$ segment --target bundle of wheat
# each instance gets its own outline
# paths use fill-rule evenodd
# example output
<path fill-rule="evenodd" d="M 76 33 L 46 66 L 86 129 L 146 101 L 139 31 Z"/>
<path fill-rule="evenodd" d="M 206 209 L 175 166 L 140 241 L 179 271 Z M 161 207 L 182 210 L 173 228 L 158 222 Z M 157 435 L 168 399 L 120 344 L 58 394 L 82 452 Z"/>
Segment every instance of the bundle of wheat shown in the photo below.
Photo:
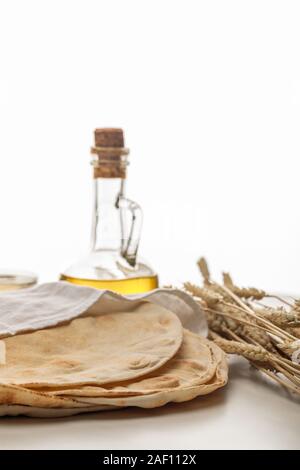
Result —
<path fill-rule="evenodd" d="M 203 278 L 203 286 L 197 286 L 188 282 L 184 284 L 185 290 L 192 294 L 195 299 L 201 306 L 206 313 L 210 331 L 210 338 L 228 354 L 238 354 L 248 359 L 253 366 L 296 394 L 300 395 L 300 300 L 294 299 L 286 299 L 255 288 L 241 288 L 235 285 L 229 273 L 223 273 L 223 284 L 218 283 L 211 279 L 210 273 L 205 259 L 201 258 L 197 263 Z M 267 306 L 261 301 L 272 298 L 276 301 L 276 306 Z"/>

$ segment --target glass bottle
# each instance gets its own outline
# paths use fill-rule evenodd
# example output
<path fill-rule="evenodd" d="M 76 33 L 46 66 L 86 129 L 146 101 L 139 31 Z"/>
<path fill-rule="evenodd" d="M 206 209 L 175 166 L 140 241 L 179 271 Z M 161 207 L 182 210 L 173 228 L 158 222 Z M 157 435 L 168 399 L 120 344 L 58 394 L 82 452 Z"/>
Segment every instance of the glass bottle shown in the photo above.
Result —
<path fill-rule="evenodd" d="M 61 279 L 78 284 L 103 289 L 108 289 L 125 294 L 142 293 L 158 287 L 158 279 L 156 274 L 146 262 L 138 257 L 138 251 L 142 222 L 142 211 L 139 204 L 127 198 L 125 194 L 126 170 L 127 170 L 129 150 L 124 147 L 124 138 L 122 129 L 95 129 L 95 145 L 91 148 L 93 171 L 93 183 L 94 189 L 91 240 L 91 247 L 88 255 L 62 273 Z"/>

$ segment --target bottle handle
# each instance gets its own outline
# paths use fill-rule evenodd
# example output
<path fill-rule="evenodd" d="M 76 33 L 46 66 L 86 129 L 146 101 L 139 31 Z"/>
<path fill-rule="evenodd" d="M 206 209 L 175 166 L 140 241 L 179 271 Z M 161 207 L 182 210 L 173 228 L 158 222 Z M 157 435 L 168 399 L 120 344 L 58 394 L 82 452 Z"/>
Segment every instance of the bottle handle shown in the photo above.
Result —
<path fill-rule="evenodd" d="M 119 200 L 121 211 L 121 222 L 123 229 L 122 231 L 124 234 L 122 237 L 121 254 L 127 261 L 131 266 L 135 266 L 136 262 L 138 249 L 139 245 L 142 226 L 142 222 L 143 216 L 141 206 L 136 202 L 132 200 L 122 197 L 120 201 Z M 126 212 L 128 215 L 128 211 L 131 219 L 130 222 L 130 227 L 126 235 L 125 234 L 124 226 L 126 228 Z"/>

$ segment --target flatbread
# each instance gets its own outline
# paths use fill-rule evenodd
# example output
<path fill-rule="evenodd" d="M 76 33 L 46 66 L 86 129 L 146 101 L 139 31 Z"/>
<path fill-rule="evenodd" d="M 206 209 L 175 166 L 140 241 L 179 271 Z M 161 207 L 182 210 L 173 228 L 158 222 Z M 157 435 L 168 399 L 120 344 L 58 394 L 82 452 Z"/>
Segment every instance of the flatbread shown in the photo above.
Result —
<path fill-rule="evenodd" d="M 123 395 L 113 395 L 106 394 L 95 396 L 80 395 L 81 391 L 77 390 L 73 395 L 63 395 L 84 404 L 97 405 L 112 405 L 121 407 L 134 406 L 145 408 L 152 408 L 162 406 L 169 402 L 181 402 L 190 400 L 198 396 L 210 393 L 226 384 L 228 377 L 228 366 L 224 352 L 212 342 L 192 333 L 188 331 L 184 330 L 184 337 L 182 346 L 176 356 L 158 371 L 145 378 L 134 383 L 128 383 L 127 386 L 120 385 L 115 387 L 115 391 L 123 393 Z M 135 391 L 135 395 L 126 394 L 126 388 L 130 391 Z M 90 392 L 97 387 L 89 387 Z"/>
<path fill-rule="evenodd" d="M 45 418 L 69 416 L 80 413 L 102 411 L 132 406 L 144 408 L 155 408 L 170 402 L 182 402 L 190 400 L 198 396 L 210 393 L 226 384 L 228 377 L 228 367 L 224 352 L 215 344 L 188 331 L 184 331 L 184 337 L 182 345 L 176 356 L 155 373 L 150 374 L 145 378 L 133 382 L 129 382 L 118 385 L 103 387 L 82 387 L 85 396 L 78 395 L 82 388 L 75 389 L 77 395 L 69 396 L 59 396 L 54 392 L 43 392 L 35 390 L 28 390 L 18 386 L 10 386 L 4 385 L 0 386 L 0 416 L 9 415 L 22 415 Z M 90 391 L 98 389 L 114 392 L 122 392 L 124 396 L 91 396 Z M 123 389 L 132 391 L 141 393 L 138 395 L 125 395 Z M 90 396 L 86 396 L 85 388 L 89 390 Z M 64 394 L 66 390 L 58 391 Z M 163 380 L 164 374 L 167 379 Z"/>
<path fill-rule="evenodd" d="M 107 405 L 93 407 L 91 406 L 87 407 L 73 408 L 45 408 L 32 406 L 12 405 L 0 405 L 0 417 L 9 416 L 24 416 L 36 418 L 58 418 L 71 416 L 76 415 L 81 413 L 90 412 L 107 411 L 119 409 L 119 408 L 111 406 L 105 406 Z"/>
<path fill-rule="evenodd" d="M 55 396 L 50 396 L 46 394 L 39 392 L 35 390 L 29 390 L 20 386 L 0 384 L 0 405 L 11 405 L 9 404 L 18 405 L 16 404 L 23 405 L 41 407 L 57 408 L 60 407 L 65 408 L 78 407 L 82 406 L 75 401 L 70 398 L 67 398 Z"/>
<path fill-rule="evenodd" d="M 157 306 L 153 312 L 153 305 L 146 303 L 137 310 L 129 313 L 121 312 L 94 317 L 78 318 L 68 324 L 4 339 L 6 350 L 6 365 L 0 365 L 0 384 L 11 384 L 38 389 L 46 386 L 57 387 L 66 386 L 73 387 L 86 384 L 95 384 L 99 385 L 127 380 L 132 380 L 158 369 L 174 356 L 182 344 L 182 326 L 177 316 L 162 307 Z"/>
<path fill-rule="evenodd" d="M 66 388 L 58 390 L 43 389 L 44 392 L 48 392 L 52 395 L 61 396 L 84 397 L 115 397 L 132 396 L 152 394 L 165 390 L 177 389 L 183 387 L 189 387 L 209 382 L 215 376 L 217 365 L 217 361 L 211 346 L 211 342 L 187 330 L 184 330 L 182 345 L 176 355 L 161 368 L 147 375 L 132 381 L 123 382 L 119 384 L 107 384 L 104 386 L 84 386 L 71 389 Z"/>

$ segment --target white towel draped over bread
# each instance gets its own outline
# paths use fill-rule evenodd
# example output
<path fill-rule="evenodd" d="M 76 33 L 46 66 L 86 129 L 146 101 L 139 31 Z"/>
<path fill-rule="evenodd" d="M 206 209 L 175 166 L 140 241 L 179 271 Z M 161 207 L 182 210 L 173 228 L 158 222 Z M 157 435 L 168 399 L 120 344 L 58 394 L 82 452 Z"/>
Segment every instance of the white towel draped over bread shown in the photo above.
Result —
<path fill-rule="evenodd" d="M 87 287 L 79 286 L 65 282 L 54 282 L 42 284 L 28 289 L 7 292 L 0 295 L 0 339 L 21 333 L 43 329 L 49 327 L 55 326 L 81 316 L 94 316 L 121 311 L 131 311 L 145 301 L 164 307 L 178 316 L 184 328 L 203 336 L 207 336 L 207 325 L 206 320 L 198 304 L 188 294 L 176 289 L 167 289 L 159 288 L 147 293 L 127 296 L 120 295 L 107 290 L 99 290 Z M 0 341 L 0 364 L 5 362 L 5 350 L 3 341 Z"/>

